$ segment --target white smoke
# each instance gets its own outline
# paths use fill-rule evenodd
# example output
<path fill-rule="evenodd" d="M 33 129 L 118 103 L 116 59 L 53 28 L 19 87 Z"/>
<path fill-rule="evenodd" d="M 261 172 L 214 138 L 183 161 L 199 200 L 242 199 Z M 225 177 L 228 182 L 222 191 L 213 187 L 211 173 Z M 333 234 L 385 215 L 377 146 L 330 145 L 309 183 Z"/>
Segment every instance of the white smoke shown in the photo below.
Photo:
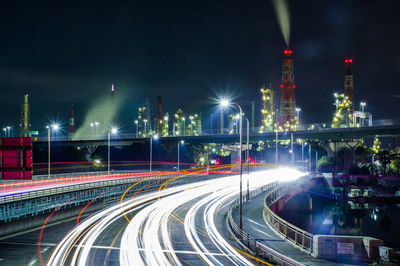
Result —
<path fill-rule="evenodd" d="M 101 137 L 106 135 L 108 131 L 113 125 L 117 117 L 118 110 L 122 103 L 124 97 L 121 95 L 121 91 L 115 94 L 112 100 L 110 95 L 104 97 L 98 100 L 94 105 L 88 112 L 85 118 L 83 123 L 75 133 L 74 139 L 89 139 L 95 137 Z M 98 126 L 94 125 L 98 121 Z M 93 126 L 90 125 L 93 124 Z"/>
<path fill-rule="evenodd" d="M 286 0 L 272 0 L 273 5 L 277 16 L 278 22 L 279 24 L 287 47 L 289 46 L 290 34 L 290 16 L 288 7 L 287 2 Z"/>

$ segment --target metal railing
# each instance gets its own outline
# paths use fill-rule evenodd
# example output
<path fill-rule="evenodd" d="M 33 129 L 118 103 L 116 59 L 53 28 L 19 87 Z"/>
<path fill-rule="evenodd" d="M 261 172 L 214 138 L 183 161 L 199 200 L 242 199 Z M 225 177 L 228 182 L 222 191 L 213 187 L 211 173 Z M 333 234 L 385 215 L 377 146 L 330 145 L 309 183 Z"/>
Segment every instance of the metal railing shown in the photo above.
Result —
<path fill-rule="evenodd" d="M 313 234 L 310 233 L 295 226 L 281 218 L 272 211 L 269 207 L 283 196 L 293 189 L 298 185 L 304 181 L 304 179 L 300 179 L 280 186 L 275 189 L 266 195 L 264 202 L 264 212 L 263 210 L 264 219 L 275 231 L 288 240 L 306 252 L 311 253 L 313 248 Z"/>
<path fill-rule="evenodd" d="M 268 247 L 260 242 L 248 233 L 240 229 L 232 216 L 233 210 L 239 206 L 239 199 L 236 199 L 230 206 L 227 217 L 227 222 L 232 232 L 240 242 L 240 243 L 248 248 L 253 251 L 256 255 L 258 257 L 269 260 L 271 262 L 277 262 L 283 265 L 289 265 L 298 266 L 303 265 L 290 258 L 285 256 L 274 250 Z M 254 190 L 250 191 L 249 199 L 253 198 L 270 189 L 278 185 L 276 181 L 267 185 L 265 185 Z M 243 198 L 243 202 L 246 202 L 248 200 L 244 194 Z"/>

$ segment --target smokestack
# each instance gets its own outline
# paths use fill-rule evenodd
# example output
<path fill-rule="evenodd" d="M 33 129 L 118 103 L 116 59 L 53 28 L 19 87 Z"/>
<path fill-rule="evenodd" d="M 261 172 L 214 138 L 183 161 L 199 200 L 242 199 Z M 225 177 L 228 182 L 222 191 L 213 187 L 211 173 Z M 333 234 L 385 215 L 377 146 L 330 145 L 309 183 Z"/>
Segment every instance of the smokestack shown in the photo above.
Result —
<path fill-rule="evenodd" d="M 344 93 L 348 98 L 351 103 L 351 110 L 353 110 L 353 81 L 352 66 L 353 60 L 351 59 L 346 59 L 345 62 L 346 72 L 344 86 Z"/>
<path fill-rule="evenodd" d="M 20 137 L 29 137 L 31 136 L 30 129 L 30 120 L 28 96 L 28 94 L 24 95 L 24 102 L 21 106 L 21 112 Z"/>
<path fill-rule="evenodd" d="M 163 97 L 159 96 L 157 98 L 157 121 L 156 130 L 158 134 L 161 134 L 162 117 L 162 98 Z"/>
<path fill-rule="evenodd" d="M 74 120 L 74 109 L 72 104 L 71 110 L 69 124 L 69 139 L 72 139 L 73 138 L 75 133 Z"/>

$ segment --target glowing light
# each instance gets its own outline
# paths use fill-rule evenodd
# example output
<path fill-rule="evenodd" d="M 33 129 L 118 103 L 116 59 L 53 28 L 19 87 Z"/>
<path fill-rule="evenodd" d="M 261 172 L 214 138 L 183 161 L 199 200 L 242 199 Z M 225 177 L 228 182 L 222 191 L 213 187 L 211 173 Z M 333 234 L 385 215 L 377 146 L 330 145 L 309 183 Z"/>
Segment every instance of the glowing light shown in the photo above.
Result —
<path fill-rule="evenodd" d="M 224 99 L 220 101 L 220 105 L 223 107 L 225 107 L 229 106 L 229 101 L 225 99 Z"/>
<path fill-rule="evenodd" d="M 60 127 L 59 124 L 52 124 L 51 126 L 52 130 L 57 131 L 58 131 Z"/>
<path fill-rule="evenodd" d="M 111 128 L 111 133 L 112 135 L 116 135 L 118 133 L 118 129 L 116 127 L 112 127 L 114 128 Z"/>
<path fill-rule="evenodd" d="M 155 134 L 153 137 L 153 139 L 157 140 L 159 138 L 158 134 Z"/>
<path fill-rule="evenodd" d="M 114 84 L 112 84 L 112 86 L 111 91 L 114 92 Z"/>

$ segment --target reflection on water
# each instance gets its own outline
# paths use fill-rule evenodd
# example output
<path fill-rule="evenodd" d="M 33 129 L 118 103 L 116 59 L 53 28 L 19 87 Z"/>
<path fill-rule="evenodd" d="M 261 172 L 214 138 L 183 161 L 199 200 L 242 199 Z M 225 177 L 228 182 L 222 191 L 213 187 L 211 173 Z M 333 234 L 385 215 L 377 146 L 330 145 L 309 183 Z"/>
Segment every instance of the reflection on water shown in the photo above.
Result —
<path fill-rule="evenodd" d="M 312 196 L 311 197 L 305 192 L 300 192 L 290 199 L 277 214 L 291 223 L 314 234 L 344 235 L 365 236 L 375 237 L 384 241 L 386 245 L 396 248 L 400 248 L 400 204 L 396 205 L 384 205 L 372 203 L 358 203 L 350 201 L 342 201 Z"/>

